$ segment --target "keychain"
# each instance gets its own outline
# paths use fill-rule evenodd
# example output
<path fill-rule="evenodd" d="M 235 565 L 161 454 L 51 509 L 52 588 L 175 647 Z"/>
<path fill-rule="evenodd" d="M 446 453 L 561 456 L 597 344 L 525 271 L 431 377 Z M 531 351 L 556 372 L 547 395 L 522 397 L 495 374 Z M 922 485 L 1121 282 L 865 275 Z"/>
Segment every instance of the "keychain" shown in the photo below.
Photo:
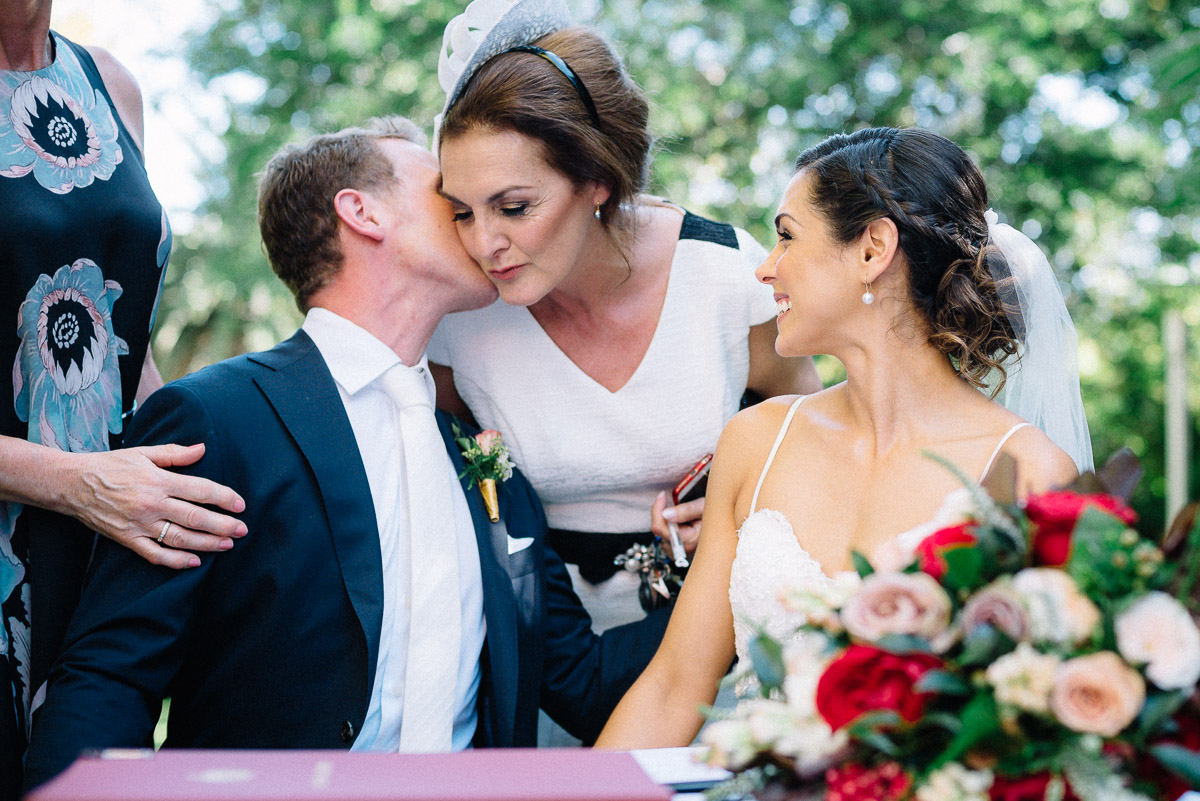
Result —
<path fill-rule="evenodd" d="M 644 610 L 649 612 L 668 603 L 681 586 L 682 578 L 674 574 L 671 567 L 671 561 L 664 551 L 660 538 L 656 537 L 651 545 L 635 544 L 624 553 L 614 558 L 614 566 L 623 567 L 626 571 L 639 574 L 640 581 L 639 592 L 639 600 Z"/>

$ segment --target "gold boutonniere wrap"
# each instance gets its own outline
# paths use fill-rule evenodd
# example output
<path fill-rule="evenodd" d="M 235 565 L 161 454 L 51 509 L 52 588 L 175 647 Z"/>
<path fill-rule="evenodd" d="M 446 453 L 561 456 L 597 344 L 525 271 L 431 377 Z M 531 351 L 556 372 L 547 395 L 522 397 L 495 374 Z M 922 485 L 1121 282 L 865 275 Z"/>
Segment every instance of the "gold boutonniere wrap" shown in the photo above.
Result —
<path fill-rule="evenodd" d="M 452 430 L 456 441 L 463 454 L 465 467 L 458 477 L 468 479 L 468 489 L 473 488 L 477 482 L 491 523 L 499 521 L 497 483 L 509 479 L 513 472 L 513 465 L 509 459 L 507 447 L 500 433 L 495 430 L 485 430 L 472 437 L 465 436 L 458 426 L 454 425 Z"/>

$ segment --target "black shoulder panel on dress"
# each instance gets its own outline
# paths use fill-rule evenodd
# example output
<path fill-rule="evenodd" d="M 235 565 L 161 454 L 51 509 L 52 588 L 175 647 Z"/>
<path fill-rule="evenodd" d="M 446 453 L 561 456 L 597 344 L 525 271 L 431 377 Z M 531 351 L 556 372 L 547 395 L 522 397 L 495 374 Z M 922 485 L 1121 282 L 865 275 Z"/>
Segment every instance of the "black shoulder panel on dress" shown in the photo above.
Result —
<path fill-rule="evenodd" d="M 739 245 L 734 227 L 726 223 L 719 223 L 696 215 L 686 210 L 679 237 L 680 240 L 690 239 L 709 242 L 738 250 Z"/>

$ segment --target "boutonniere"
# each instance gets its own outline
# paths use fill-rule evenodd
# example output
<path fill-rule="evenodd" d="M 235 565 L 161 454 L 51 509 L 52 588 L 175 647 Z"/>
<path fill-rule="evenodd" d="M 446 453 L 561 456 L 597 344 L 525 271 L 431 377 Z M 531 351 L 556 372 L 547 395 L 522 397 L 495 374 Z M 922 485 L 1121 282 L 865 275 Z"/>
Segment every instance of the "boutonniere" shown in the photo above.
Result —
<path fill-rule="evenodd" d="M 493 522 L 499 522 L 497 488 L 497 482 L 507 481 L 513 474 L 513 465 L 508 456 L 508 449 L 500 433 L 495 430 L 485 430 L 472 437 L 466 437 L 455 423 L 452 427 L 455 440 L 462 452 L 465 463 L 465 469 L 459 474 L 459 478 L 468 478 L 468 490 L 478 483 L 489 518 Z"/>

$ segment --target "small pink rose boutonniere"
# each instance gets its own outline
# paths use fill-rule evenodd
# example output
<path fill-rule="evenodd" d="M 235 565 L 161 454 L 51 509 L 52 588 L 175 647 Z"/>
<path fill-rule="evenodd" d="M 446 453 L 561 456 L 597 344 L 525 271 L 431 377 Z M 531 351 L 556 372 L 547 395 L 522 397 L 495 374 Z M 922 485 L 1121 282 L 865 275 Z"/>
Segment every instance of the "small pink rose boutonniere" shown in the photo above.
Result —
<path fill-rule="evenodd" d="M 509 479 L 513 472 L 513 465 L 508 456 L 508 449 L 500 433 L 495 430 L 485 430 L 472 437 L 466 436 L 455 424 L 452 429 L 456 442 L 464 455 L 465 467 L 458 477 L 468 479 L 468 488 L 473 488 L 478 482 L 489 518 L 493 522 L 499 522 L 497 483 Z"/>

